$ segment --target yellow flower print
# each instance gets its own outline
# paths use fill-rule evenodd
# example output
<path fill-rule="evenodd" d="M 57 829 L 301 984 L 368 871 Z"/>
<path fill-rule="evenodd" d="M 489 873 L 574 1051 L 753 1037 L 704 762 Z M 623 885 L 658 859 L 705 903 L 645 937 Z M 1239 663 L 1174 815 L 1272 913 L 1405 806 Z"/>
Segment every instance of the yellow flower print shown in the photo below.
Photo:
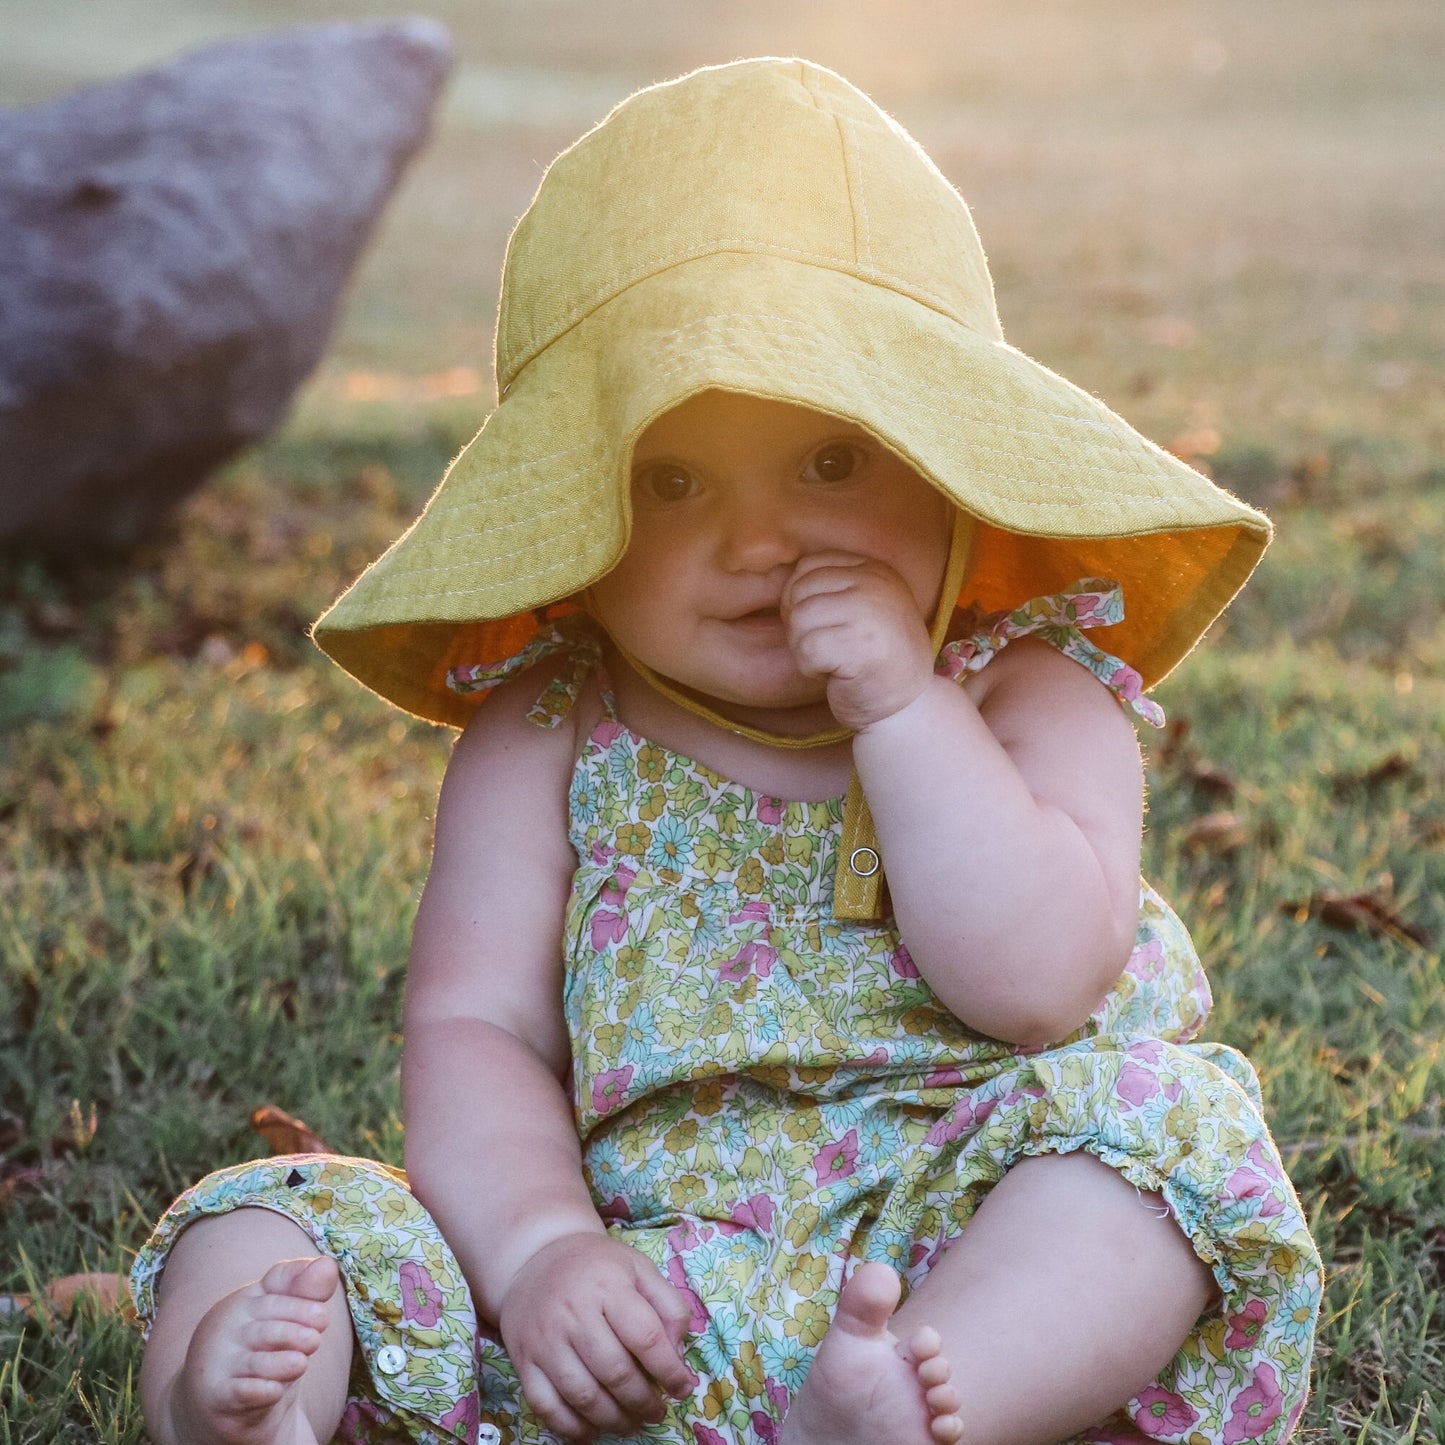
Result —
<path fill-rule="evenodd" d="M 734 810 L 729 808 L 721 810 L 713 815 L 712 822 L 718 834 L 725 837 L 736 836 L 740 830 L 740 823 Z"/>
<path fill-rule="evenodd" d="M 715 1420 L 725 1413 L 733 1393 L 733 1385 L 724 1377 L 718 1377 L 711 1382 L 703 1398 L 703 1411 L 708 1419 Z"/>
<path fill-rule="evenodd" d="M 811 863 L 814 851 L 814 840 L 806 835 L 796 835 L 788 838 L 786 844 L 786 855 L 792 861 L 805 866 Z"/>
<path fill-rule="evenodd" d="M 601 1059 L 615 1058 L 620 1051 L 626 1035 L 626 1026 L 619 1023 L 600 1024 L 594 1031 L 597 1051 Z"/>
<path fill-rule="evenodd" d="M 828 1330 L 829 1316 L 827 1309 L 816 1300 L 804 1299 L 796 1305 L 790 1318 L 784 1322 L 785 1335 L 797 1337 L 802 1345 L 813 1346 L 819 1344 Z"/>
<path fill-rule="evenodd" d="M 801 1066 L 796 1071 L 797 1077 L 800 1083 L 811 1085 L 825 1083 L 833 1078 L 837 1068 L 830 1066 Z"/>
<path fill-rule="evenodd" d="M 646 952 L 637 944 L 628 944 L 619 949 L 615 957 L 615 966 L 620 976 L 628 980 L 638 979 L 646 962 Z"/>
<path fill-rule="evenodd" d="M 664 1134 L 664 1147 L 671 1154 L 677 1154 L 691 1148 L 696 1143 L 698 1128 L 696 1121 L 691 1119 L 683 1119 Z"/>
<path fill-rule="evenodd" d="M 702 1172 L 716 1171 L 720 1166 L 720 1162 L 715 1146 L 705 1138 L 697 1145 L 694 1156 L 694 1166 Z"/>
<path fill-rule="evenodd" d="M 826 801 L 808 804 L 808 821 L 810 829 L 815 833 L 820 834 L 827 832 L 835 820 L 836 816 L 833 805 Z"/>
<path fill-rule="evenodd" d="M 695 841 L 693 859 L 697 867 L 709 878 L 713 878 L 728 866 L 728 854 L 716 832 L 703 832 Z"/>
<path fill-rule="evenodd" d="M 637 754 L 637 768 L 642 777 L 650 783 L 656 783 L 661 780 L 667 768 L 667 756 L 664 750 L 649 742 Z"/>
<path fill-rule="evenodd" d="M 783 1131 L 787 1138 L 796 1143 L 812 1140 L 819 1137 L 822 1127 L 820 1118 L 815 1111 L 801 1109 L 796 1112 L 785 1116 L 782 1126 Z"/>
<path fill-rule="evenodd" d="M 673 1181 L 669 1188 L 669 1197 L 674 1208 L 684 1210 L 704 1196 L 706 1188 L 702 1179 L 696 1175 L 686 1174 Z"/>
<path fill-rule="evenodd" d="M 330 1190 L 323 1190 L 309 1196 L 306 1201 L 312 1212 L 319 1215 L 326 1213 L 332 1209 L 335 1202 L 334 1192 Z"/>
<path fill-rule="evenodd" d="M 741 893 L 752 896 L 760 894 L 764 884 L 764 872 L 760 861 L 755 857 L 750 857 L 745 860 L 736 877 L 736 884 Z"/>
<path fill-rule="evenodd" d="M 718 1080 L 709 1080 L 697 1086 L 692 1096 L 691 1106 L 694 1113 L 703 1117 L 708 1117 L 720 1111 L 723 1103 L 723 1086 Z"/>
<path fill-rule="evenodd" d="M 725 1033 L 731 1029 L 733 1022 L 733 1010 L 727 1002 L 718 1002 L 708 1013 L 702 1024 L 702 1033 L 706 1036 L 714 1036 Z"/>
<path fill-rule="evenodd" d="M 738 1173 L 740 1177 L 754 1179 L 761 1178 L 768 1172 L 766 1162 L 760 1150 L 754 1146 L 749 1146 L 744 1152 L 738 1165 Z"/>
<path fill-rule="evenodd" d="M 1224 1343 L 1228 1328 L 1227 1321 L 1222 1317 L 1215 1317 L 1199 1327 L 1196 1332 L 1203 1350 L 1216 1359 L 1222 1358 L 1225 1351 Z"/>
<path fill-rule="evenodd" d="M 403 1317 L 403 1313 L 400 1306 L 390 1301 L 378 1299 L 372 1303 L 372 1313 L 386 1324 L 394 1326 L 399 1324 Z"/>
<path fill-rule="evenodd" d="M 420 1221 L 424 1215 L 424 1211 L 417 1201 L 408 1193 L 399 1193 L 387 1192 L 376 1202 L 381 1220 L 388 1228 L 395 1228 L 407 1222 Z"/>
<path fill-rule="evenodd" d="M 814 1237 L 821 1214 L 817 1206 L 811 1203 L 802 1203 L 792 1215 L 786 1229 L 786 1238 L 795 1247 L 801 1249 L 810 1243 Z"/>
<path fill-rule="evenodd" d="M 805 1251 L 796 1258 L 788 1277 L 789 1285 L 801 1295 L 810 1295 L 817 1293 L 826 1282 L 828 1263 L 826 1259 Z"/>
<path fill-rule="evenodd" d="M 666 805 L 666 791 L 660 786 L 651 788 L 639 805 L 637 810 L 640 817 L 648 822 L 655 821 L 662 813 Z"/>
<path fill-rule="evenodd" d="M 614 835 L 615 844 L 618 851 L 629 856 L 640 856 L 646 852 L 651 842 L 651 830 L 645 823 L 629 821 L 618 827 Z"/>
<path fill-rule="evenodd" d="M 777 833 L 769 836 L 759 851 L 761 859 L 765 862 L 772 865 L 781 864 L 784 860 L 784 844 L 782 836 Z"/>
<path fill-rule="evenodd" d="M 761 1357 L 755 1345 L 750 1341 L 744 1341 L 740 1345 L 734 1358 L 733 1370 L 739 1388 L 745 1397 L 752 1399 L 760 1398 L 765 1390 L 765 1372 Z"/>
<path fill-rule="evenodd" d="M 1293 1251 L 1285 1247 L 1280 1247 L 1271 1252 L 1269 1266 L 1271 1270 L 1280 1274 L 1286 1274 L 1293 1270 L 1295 1262 L 1295 1255 Z"/>

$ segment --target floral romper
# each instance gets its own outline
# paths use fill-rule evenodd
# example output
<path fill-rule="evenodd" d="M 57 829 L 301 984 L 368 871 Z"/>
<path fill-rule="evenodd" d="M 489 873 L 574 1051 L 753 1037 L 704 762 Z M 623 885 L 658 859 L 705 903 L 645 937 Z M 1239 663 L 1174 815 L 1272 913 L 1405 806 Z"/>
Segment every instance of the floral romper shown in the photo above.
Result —
<path fill-rule="evenodd" d="M 572 1042 L 575 1107 L 589 1188 L 611 1232 L 649 1256 L 691 1305 L 687 1359 L 700 1377 L 696 1393 L 636 1438 L 660 1445 L 770 1445 L 828 1326 L 841 1284 L 858 1259 L 885 1260 L 914 1286 L 965 1227 L 989 1188 L 1021 1157 L 1085 1149 L 1165 1200 L 1223 1292 L 1158 1380 L 1080 1440 L 1204 1445 L 1286 1441 L 1303 1406 L 1321 1280 L 1317 1253 L 1264 1121 L 1253 1069 L 1235 1050 L 1194 1040 L 1211 1005 L 1208 986 L 1183 924 L 1145 883 L 1136 945 L 1124 973 L 1081 1030 L 1046 1050 L 1031 1053 L 973 1033 L 934 999 L 891 922 L 838 922 L 830 909 L 843 802 L 795 803 L 757 794 L 633 733 L 614 717 L 609 698 L 575 768 L 568 814 L 578 861 L 566 921 L 565 1009 Z M 497 1336 L 478 1324 L 459 1265 L 400 1171 L 364 1160 L 300 1155 L 245 1164 L 209 1176 L 174 1203 L 135 1263 L 133 1287 L 142 1320 L 150 1320 L 166 1248 L 193 1218 L 250 1204 L 285 1213 L 340 1262 L 359 1346 L 340 1441 L 556 1442 L 526 1405 Z M 976 670 L 1012 638 L 1032 633 L 1076 658 L 1149 722 L 1163 721 L 1130 668 L 1088 643 L 1080 629 L 1121 618 L 1118 590 L 1091 580 L 1008 613 L 973 619 L 969 636 L 944 648 L 938 670 L 954 677 Z M 533 708 L 533 721 L 555 726 L 600 660 L 595 639 L 558 631 L 498 669 L 457 669 L 451 683 L 463 692 L 492 685 L 559 647 L 574 659 Z"/>

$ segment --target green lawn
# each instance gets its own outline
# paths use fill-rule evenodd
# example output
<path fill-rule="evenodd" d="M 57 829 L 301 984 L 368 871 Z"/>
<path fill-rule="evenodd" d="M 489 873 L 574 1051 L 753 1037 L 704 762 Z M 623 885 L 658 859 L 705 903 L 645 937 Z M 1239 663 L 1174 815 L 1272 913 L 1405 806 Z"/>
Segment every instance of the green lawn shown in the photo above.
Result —
<path fill-rule="evenodd" d="M 1009 337 L 1273 513 L 1280 541 L 1208 643 L 1159 690 L 1177 731 L 1152 740 L 1147 872 L 1192 927 L 1218 995 L 1211 1034 L 1247 1051 L 1331 1270 L 1305 1441 L 1445 1442 L 1445 1003 L 1440 952 L 1445 926 L 1445 403 L 1437 359 L 1445 352 L 1445 174 L 1438 165 L 1445 10 L 1432 0 L 929 4 L 929 0 L 451 0 L 430 8 L 455 28 L 462 57 L 433 144 L 401 189 L 359 274 L 331 351 L 282 433 L 219 477 L 125 573 L 59 577 L 17 562 L 0 571 L 0 1294 L 83 1269 L 121 1270 L 170 1195 L 207 1169 L 255 1154 L 250 1111 L 270 1103 L 301 1116 L 336 1148 L 397 1161 L 400 973 L 449 736 L 392 712 L 321 660 L 303 636 L 307 621 L 405 524 L 490 404 L 489 353 L 501 246 L 549 156 L 636 84 L 742 53 L 802 51 L 844 70 L 914 128 L 975 206 Z M 160 58 L 188 43 L 287 22 L 297 7 L 252 0 L 217 8 L 191 0 L 0 0 L 0 95 L 18 103 Z M 133 1397 L 138 1342 L 122 1322 L 89 1305 L 49 1325 L 0 1316 L 0 1443 L 144 1439 Z M 402 10 L 400 5 L 312 0 L 307 18 Z"/>

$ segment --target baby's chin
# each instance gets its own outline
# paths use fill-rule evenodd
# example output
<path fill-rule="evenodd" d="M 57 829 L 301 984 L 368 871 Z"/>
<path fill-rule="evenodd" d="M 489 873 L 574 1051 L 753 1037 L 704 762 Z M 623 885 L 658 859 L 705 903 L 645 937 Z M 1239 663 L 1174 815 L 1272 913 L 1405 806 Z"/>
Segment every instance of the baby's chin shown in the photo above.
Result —
<path fill-rule="evenodd" d="M 775 687 L 764 691 L 732 691 L 721 693 L 706 692 L 684 685 L 685 692 L 728 721 L 785 737 L 805 738 L 821 732 L 832 731 L 839 726 L 827 704 L 825 686 L 804 678 L 799 685 Z"/>

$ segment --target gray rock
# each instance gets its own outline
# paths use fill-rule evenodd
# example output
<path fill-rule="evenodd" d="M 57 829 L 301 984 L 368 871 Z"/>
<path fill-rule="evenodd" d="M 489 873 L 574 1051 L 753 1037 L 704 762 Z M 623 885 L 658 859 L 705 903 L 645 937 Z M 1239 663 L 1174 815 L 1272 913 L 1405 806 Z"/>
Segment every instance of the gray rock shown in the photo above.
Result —
<path fill-rule="evenodd" d="M 0 543 L 72 559 L 129 547 L 151 533 L 164 513 L 221 462 L 272 430 L 323 351 L 343 285 L 404 166 L 424 140 L 452 51 L 446 30 L 430 20 L 406 19 L 284 31 L 198 50 L 163 68 L 98 85 L 29 109 L 0 113 Z"/>

